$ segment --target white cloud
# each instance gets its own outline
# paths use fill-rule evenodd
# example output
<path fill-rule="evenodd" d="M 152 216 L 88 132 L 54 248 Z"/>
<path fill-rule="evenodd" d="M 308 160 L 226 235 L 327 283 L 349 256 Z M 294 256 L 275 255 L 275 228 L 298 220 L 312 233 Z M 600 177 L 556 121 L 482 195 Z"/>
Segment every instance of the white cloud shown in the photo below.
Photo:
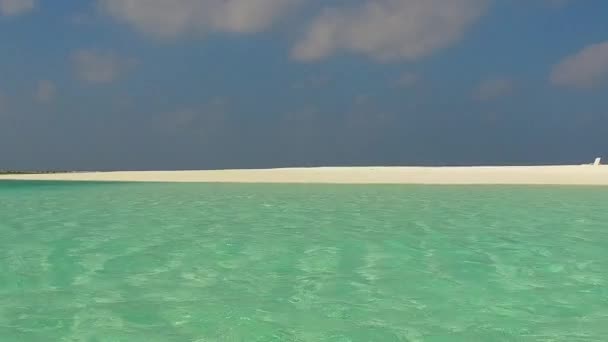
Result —
<path fill-rule="evenodd" d="M 181 34 L 192 33 L 204 34 L 213 31 L 240 33 L 251 33 L 264 30 L 272 24 L 276 18 L 283 14 L 292 6 L 303 0 L 99 0 L 100 6 L 104 11 L 117 18 L 133 25 L 142 32 L 161 37 L 174 37 Z"/>
<path fill-rule="evenodd" d="M 37 87 L 35 97 L 38 102 L 44 103 L 52 101 L 54 99 L 56 92 L 56 88 L 55 84 L 51 81 L 47 80 L 39 80 Z"/>
<path fill-rule="evenodd" d="M 347 7 L 326 8 L 312 23 L 304 36 L 293 48 L 292 55 L 296 60 L 309 61 L 325 58 L 339 51 L 345 51 L 361 54 L 380 61 L 399 60 L 415 60 L 431 54 L 436 51 L 447 47 L 461 39 L 466 30 L 484 13 L 488 4 L 487 0 L 366 0 L 362 5 Z"/>
<path fill-rule="evenodd" d="M 472 97 L 476 100 L 484 102 L 485 101 L 492 101 L 505 96 L 512 94 L 514 87 L 514 83 L 511 79 L 505 78 L 495 78 L 482 81 L 479 85 L 475 90 Z"/>
<path fill-rule="evenodd" d="M 35 0 L 0 0 L 0 15 L 10 16 L 22 14 L 32 10 L 37 6 Z"/>
<path fill-rule="evenodd" d="M 108 83 L 113 81 L 136 63 L 133 59 L 124 58 L 110 51 L 88 50 L 79 50 L 73 53 L 72 58 L 76 74 L 81 80 L 92 83 Z"/>
<path fill-rule="evenodd" d="M 567 57 L 553 68 L 550 78 L 551 82 L 555 85 L 582 88 L 591 88 L 600 85 L 608 80 L 608 41 L 591 45 L 586 47 L 578 53 Z"/>

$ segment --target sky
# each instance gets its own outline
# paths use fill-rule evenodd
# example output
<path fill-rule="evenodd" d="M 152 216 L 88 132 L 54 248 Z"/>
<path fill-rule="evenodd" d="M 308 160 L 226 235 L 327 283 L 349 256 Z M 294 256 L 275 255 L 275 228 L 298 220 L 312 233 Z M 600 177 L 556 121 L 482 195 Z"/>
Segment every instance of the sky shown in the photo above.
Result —
<path fill-rule="evenodd" d="M 250 168 L 305 166 L 434 165 L 484 165 L 589 163 L 597 156 L 608 157 L 608 0 L 115 0 L 0 0 L 0 169 L 25 170 L 148 170 Z"/>

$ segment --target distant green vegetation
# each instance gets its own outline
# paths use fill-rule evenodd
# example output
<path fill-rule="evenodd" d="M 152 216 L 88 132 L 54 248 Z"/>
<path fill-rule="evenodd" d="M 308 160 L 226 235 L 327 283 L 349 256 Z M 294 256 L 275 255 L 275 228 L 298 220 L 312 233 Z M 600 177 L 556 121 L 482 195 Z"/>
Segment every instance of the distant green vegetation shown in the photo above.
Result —
<path fill-rule="evenodd" d="M 0 170 L 0 175 L 7 175 L 26 174 L 44 174 L 63 173 L 67 173 L 70 171 L 25 171 L 5 170 Z"/>
<path fill-rule="evenodd" d="M 0 170 L 0 175 L 15 174 L 27 174 L 31 172 L 14 171 L 10 171 Z"/>

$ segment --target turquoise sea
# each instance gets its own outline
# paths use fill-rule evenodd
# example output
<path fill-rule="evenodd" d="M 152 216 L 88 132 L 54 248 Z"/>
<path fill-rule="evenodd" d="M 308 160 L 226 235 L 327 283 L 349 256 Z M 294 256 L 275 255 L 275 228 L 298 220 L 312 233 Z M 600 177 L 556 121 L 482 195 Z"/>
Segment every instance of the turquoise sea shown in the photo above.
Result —
<path fill-rule="evenodd" d="M 608 341 L 608 188 L 563 187 L 272 185 L 0 182 L 0 341 L 341 341 L 373 342 L 410 341 Z"/>

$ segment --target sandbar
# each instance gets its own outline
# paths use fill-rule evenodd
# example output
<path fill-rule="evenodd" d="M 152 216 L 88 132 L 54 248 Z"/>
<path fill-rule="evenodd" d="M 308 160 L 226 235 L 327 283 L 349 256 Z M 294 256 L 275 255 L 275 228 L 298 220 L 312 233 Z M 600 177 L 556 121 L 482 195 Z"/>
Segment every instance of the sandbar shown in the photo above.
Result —
<path fill-rule="evenodd" d="M 124 171 L 102 172 L 80 172 L 45 174 L 24 174 L 0 175 L 0 180 L 84 181 L 135 182 L 193 182 L 216 183 L 283 183 L 336 184 L 408 184 L 497 185 L 608 185 L 608 166 L 574 165 L 572 166 L 495 166 L 463 167 L 331 167 L 225 170 L 191 171 Z"/>

